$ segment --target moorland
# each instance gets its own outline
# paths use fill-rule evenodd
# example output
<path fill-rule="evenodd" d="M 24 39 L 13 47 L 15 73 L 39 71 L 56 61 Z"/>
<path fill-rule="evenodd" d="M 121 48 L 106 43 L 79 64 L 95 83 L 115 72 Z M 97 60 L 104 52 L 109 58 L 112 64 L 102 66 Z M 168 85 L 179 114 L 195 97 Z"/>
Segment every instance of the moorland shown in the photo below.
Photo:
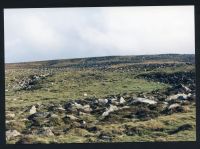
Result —
<path fill-rule="evenodd" d="M 196 141 L 196 135 L 195 81 L 195 55 L 191 54 L 163 54 L 159 55 L 119 56 L 94 57 L 71 59 L 53 60 L 32 62 L 12 63 L 5 64 L 6 123 L 6 140 L 8 144 L 69 143 L 112 142 L 145 142 L 182 141 Z"/>

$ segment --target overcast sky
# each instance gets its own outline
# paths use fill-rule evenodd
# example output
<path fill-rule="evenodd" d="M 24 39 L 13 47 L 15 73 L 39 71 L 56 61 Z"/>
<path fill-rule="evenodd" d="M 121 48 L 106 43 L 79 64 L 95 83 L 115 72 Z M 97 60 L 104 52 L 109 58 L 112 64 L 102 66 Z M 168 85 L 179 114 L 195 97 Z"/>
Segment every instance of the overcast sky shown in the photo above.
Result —
<path fill-rule="evenodd" d="M 194 6 L 155 6 L 153 7 L 109 7 L 87 8 L 49 8 L 15 9 L 4 9 L 5 45 L 5 62 L 8 63 L 13 62 L 36 61 L 40 60 L 61 59 L 85 57 L 105 56 L 116 55 L 132 55 L 155 54 L 175 53 L 186 54 L 195 54 L 194 33 Z"/>

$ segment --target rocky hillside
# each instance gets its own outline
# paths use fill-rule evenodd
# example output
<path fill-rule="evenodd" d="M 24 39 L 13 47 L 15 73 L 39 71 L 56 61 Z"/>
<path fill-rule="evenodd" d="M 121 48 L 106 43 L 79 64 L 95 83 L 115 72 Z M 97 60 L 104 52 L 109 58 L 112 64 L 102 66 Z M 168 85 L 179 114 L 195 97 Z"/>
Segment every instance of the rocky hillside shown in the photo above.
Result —
<path fill-rule="evenodd" d="M 192 55 L 186 54 L 187 55 L 175 54 L 163 54 L 161 55 L 149 55 L 129 56 L 110 56 L 102 57 L 82 58 L 73 59 L 59 60 L 54 60 L 44 61 L 32 62 L 14 63 L 6 64 L 6 68 L 54 68 L 67 68 L 71 67 L 78 68 L 95 68 L 109 66 L 116 64 L 127 64 L 132 63 L 130 64 L 137 63 L 150 63 L 154 62 L 158 63 L 169 62 L 175 63 L 174 62 L 182 63 L 180 62 L 186 63 L 190 63 L 194 64 L 195 62 L 195 55 L 191 54 Z"/>
<path fill-rule="evenodd" d="M 196 136 L 195 97 L 195 70 L 194 63 L 192 59 L 193 55 L 154 55 L 156 56 L 116 57 L 109 57 L 69 60 L 66 66 L 66 60 L 18 64 L 9 64 L 6 68 L 6 137 L 7 143 L 27 144 L 50 143 L 79 143 L 102 142 L 121 142 L 166 141 L 194 141 Z M 27 69 L 28 66 L 35 67 Z"/>

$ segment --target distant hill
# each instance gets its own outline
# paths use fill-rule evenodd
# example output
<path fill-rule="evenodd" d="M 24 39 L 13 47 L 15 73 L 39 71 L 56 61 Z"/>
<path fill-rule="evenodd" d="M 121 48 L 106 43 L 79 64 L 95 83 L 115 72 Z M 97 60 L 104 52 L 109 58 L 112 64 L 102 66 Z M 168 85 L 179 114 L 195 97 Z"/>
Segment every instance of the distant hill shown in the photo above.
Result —
<path fill-rule="evenodd" d="M 60 68 L 73 67 L 77 68 L 86 67 L 96 67 L 106 65 L 129 63 L 161 63 L 165 62 L 180 63 L 184 62 L 185 63 L 190 63 L 194 64 L 195 62 L 195 55 L 193 54 L 162 54 L 158 55 L 147 55 L 127 56 L 115 56 L 95 57 L 83 58 L 69 59 L 51 60 L 45 61 L 27 62 L 17 63 L 13 63 L 5 64 L 6 69 L 23 68 Z"/>

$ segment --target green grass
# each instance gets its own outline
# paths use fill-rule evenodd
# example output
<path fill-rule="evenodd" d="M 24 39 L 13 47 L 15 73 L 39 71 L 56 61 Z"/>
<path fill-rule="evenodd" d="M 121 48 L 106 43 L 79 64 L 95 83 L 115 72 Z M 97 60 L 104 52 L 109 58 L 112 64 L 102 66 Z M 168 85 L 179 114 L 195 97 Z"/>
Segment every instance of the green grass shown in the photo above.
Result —
<path fill-rule="evenodd" d="M 54 141 L 54 142 L 61 143 L 68 143 L 101 142 L 107 142 L 98 138 L 99 134 L 102 133 L 110 135 L 112 138 L 112 142 L 150 142 L 177 141 L 195 141 L 196 139 L 196 128 L 195 107 L 191 106 L 189 111 L 185 113 L 178 113 L 166 116 L 161 116 L 157 118 L 145 121 L 134 120 L 127 122 L 115 124 L 97 124 L 96 126 L 99 130 L 99 132 L 95 133 L 91 133 L 84 129 L 78 128 L 74 128 L 69 131 L 65 134 L 57 136 L 51 136 L 47 137 L 43 136 L 37 137 L 33 135 L 30 135 L 26 136 L 26 140 L 27 139 L 31 142 L 50 143 Z M 171 131 L 184 124 L 188 124 L 192 125 L 193 129 L 191 130 L 185 130 L 169 136 L 168 132 Z M 126 135 L 124 132 L 126 128 L 127 127 L 131 128 L 135 128 L 138 130 L 136 134 L 129 136 L 131 135 Z M 14 143 L 14 141 L 13 140 L 6 142 L 9 143 Z M 16 141 L 20 138 L 16 138 L 15 141 Z"/>
<path fill-rule="evenodd" d="M 21 102 L 24 106 L 33 104 L 38 102 L 61 101 L 65 101 L 73 99 L 79 99 L 86 98 L 83 93 L 87 93 L 87 97 L 94 97 L 101 98 L 105 97 L 109 95 L 114 95 L 128 93 L 133 93 L 135 94 L 141 92 L 150 92 L 154 90 L 167 88 L 169 85 L 154 82 L 150 82 L 143 79 L 134 79 L 134 75 L 129 73 L 111 72 L 104 73 L 100 71 L 94 72 L 90 70 L 86 71 L 73 71 L 57 72 L 52 76 L 41 82 L 39 82 L 42 86 L 42 88 L 37 90 L 29 91 L 15 91 L 12 89 L 8 92 L 6 92 L 6 101 L 8 102 L 7 107 L 11 107 L 22 106 Z M 21 75 L 21 72 L 16 71 L 15 75 Z M 18 103 L 12 99 L 17 98 Z M 30 72 L 25 75 L 28 76 Z M 9 80 L 7 80 L 8 85 Z M 52 84 L 53 81 L 53 86 Z"/>
<path fill-rule="evenodd" d="M 102 98 L 112 95 L 119 95 L 128 94 L 132 96 L 142 92 L 149 93 L 154 90 L 164 90 L 171 86 L 167 84 L 144 80 L 143 78 L 137 80 L 135 77 L 140 74 L 146 73 L 159 72 L 171 73 L 189 71 L 194 71 L 194 65 L 187 65 L 183 64 L 176 67 L 157 68 L 155 69 L 145 71 L 144 68 L 140 69 L 134 68 L 128 71 L 119 70 L 121 71 L 105 71 L 98 69 L 68 69 L 64 70 L 56 69 L 44 70 L 41 72 L 37 69 L 6 69 L 6 77 L 5 81 L 6 85 L 6 104 L 6 110 L 16 114 L 14 121 L 6 125 L 8 129 L 15 129 L 21 132 L 27 130 L 31 123 L 22 119 L 29 116 L 29 112 L 20 113 L 25 109 L 26 106 L 30 106 L 37 103 L 49 104 L 58 102 L 65 102 L 69 100 L 84 99 L 89 97 Z M 100 121 L 98 123 L 99 117 L 95 115 L 83 115 L 79 117 L 87 122 L 91 122 L 91 126 L 96 126 L 99 131 L 93 132 L 89 132 L 88 130 L 74 127 L 68 131 L 57 136 L 49 136 L 27 135 L 23 136 L 25 142 L 34 143 L 68 143 L 101 142 L 107 142 L 99 138 L 99 134 L 105 134 L 111 137 L 112 142 L 152 142 L 156 141 L 160 142 L 165 141 L 196 141 L 196 110 L 195 105 L 189 105 L 189 111 L 165 116 L 166 115 L 159 116 L 153 119 L 142 121 L 138 119 L 124 119 L 120 122 L 116 122 L 120 117 L 120 113 L 111 115 L 113 116 L 109 123 Z M 39 81 L 38 83 L 41 87 L 40 89 L 32 90 L 22 90 L 18 91 L 13 88 L 13 86 L 17 85 L 17 80 L 20 80 L 24 77 L 28 77 L 29 75 L 41 73 L 44 74 L 49 72 L 53 72 L 53 75 L 44 79 Z M 66 115 L 63 112 L 58 119 L 53 118 L 49 124 L 54 130 L 59 132 L 71 126 L 61 119 Z M 168 133 L 185 124 L 190 124 L 193 128 L 190 130 L 186 130 L 173 134 Z M 113 64 L 110 68 L 116 69 L 119 67 L 126 67 L 127 65 L 123 63 L 121 64 Z M 125 133 L 127 129 L 132 129 L 136 131 L 132 136 Z M 13 144 L 22 138 L 17 137 L 16 138 L 7 142 L 9 144 Z M 48 65 L 47 61 L 40 63 L 33 63 L 32 66 L 39 66 L 42 64 Z M 65 61 L 53 64 L 56 65 L 66 65 Z M 76 61 L 70 61 L 70 63 L 79 63 Z M 133 63 L 129 63 L 128 65 L 134 65 Z M 83 95 L 87 92 L 87 96 Z M 112 119 L 118 119 L 115 121 Z"/>

